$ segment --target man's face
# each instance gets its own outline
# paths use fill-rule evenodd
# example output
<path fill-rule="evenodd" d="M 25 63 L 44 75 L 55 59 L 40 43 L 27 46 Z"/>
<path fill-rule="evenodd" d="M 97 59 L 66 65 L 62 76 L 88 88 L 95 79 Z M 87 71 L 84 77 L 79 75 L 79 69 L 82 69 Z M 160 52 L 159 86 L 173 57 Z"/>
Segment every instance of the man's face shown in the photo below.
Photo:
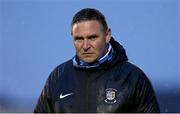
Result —
<path fill-rule="evenodd" d="M 91 63 L 97 60 L 105 54 L 107 50 L 106 47 L 107 43 L 109 42 L 111 37 L 111 32 L 109 28 L 106 33 L 102 31 L 102 27 L 101 24 L 97 21 L 93 20 L 91 21 L 85 21 L 79 22 L 74 24 L 72 28 L 72 35 L 74 42 L 75 47 L 76 49 L 76 53 L 80 59 L 87 63 Z"/>

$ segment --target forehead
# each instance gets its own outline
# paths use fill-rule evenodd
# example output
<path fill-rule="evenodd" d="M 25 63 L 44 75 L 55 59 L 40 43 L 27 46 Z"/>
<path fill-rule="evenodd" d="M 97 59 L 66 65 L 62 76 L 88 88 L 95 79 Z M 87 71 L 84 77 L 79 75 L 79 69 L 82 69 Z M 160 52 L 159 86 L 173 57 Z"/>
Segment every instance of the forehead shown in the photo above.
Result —
<path fill-rule="evenodd" d="M 97 34 L 103 31 L 101 31 L 101 26 L 99 22 L 94 20 L 91 21 L 85 21 L 79 22 L 74 24 L 72 28 L 72 34 L 75 35 L 92 34 Z"/>

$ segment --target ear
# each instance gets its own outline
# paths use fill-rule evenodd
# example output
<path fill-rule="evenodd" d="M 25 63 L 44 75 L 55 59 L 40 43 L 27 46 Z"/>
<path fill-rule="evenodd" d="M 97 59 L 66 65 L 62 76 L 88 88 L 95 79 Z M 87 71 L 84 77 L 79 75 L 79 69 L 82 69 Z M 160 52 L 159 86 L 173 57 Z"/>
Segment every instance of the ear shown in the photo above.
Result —
<path fill-rule="evenodd" d="M 111 29 L 109 27 L 106 33 L 106 43 L 109 43 L 111 38 Z"/>

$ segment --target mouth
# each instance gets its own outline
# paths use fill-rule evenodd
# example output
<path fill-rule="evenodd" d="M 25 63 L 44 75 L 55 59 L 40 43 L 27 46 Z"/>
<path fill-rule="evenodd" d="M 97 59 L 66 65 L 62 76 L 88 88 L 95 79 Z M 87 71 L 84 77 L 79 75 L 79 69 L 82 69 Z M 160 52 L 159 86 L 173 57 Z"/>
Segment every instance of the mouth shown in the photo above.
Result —
<path fill-rule="evenodd" d="M 92 52 L 84 52 L 86 53 L 82 53 L 82 55 L 91 55 L 95 53 Z"/>
<path fill-rule="evenodd" d="M 82 53 L 82 56 L 86 57 L 90 57 L 94 54 L 92 53 Z"/>

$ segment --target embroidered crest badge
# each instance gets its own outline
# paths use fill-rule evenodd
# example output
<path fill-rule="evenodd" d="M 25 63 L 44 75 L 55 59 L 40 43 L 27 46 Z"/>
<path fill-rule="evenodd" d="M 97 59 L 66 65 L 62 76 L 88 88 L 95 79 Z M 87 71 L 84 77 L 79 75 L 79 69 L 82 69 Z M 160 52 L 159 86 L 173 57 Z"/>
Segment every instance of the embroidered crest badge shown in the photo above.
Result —
<path fill-rule="evenodd" d="M 116 103 L 116 98 L 115 100 L 117 90 L 113 88 L 109 88 L 105 90 L 106 92 L 106 99 L 104 101 L 107 103 L 111 104 Z"/>

